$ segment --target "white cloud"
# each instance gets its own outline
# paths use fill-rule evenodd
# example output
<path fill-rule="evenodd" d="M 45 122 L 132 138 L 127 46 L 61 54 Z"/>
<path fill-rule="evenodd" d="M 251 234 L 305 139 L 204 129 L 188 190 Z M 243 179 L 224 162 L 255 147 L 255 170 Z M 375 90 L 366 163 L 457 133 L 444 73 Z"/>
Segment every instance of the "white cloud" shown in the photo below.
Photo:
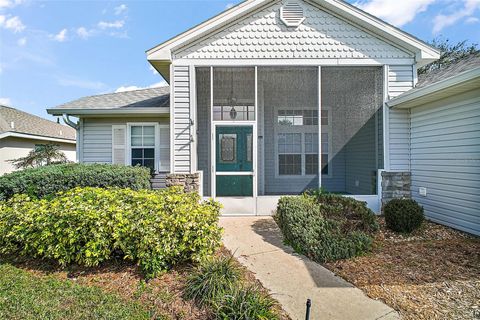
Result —
<path fill-rule="evenodd" d="M 26 37 L 22 37 L 24 38 L 21 38 L 17 40 L 17 44 L 20 46 L 25 46 L 27 42 L 27 38 Z"/>
<path fill-rule="evenodd" d="M 7 0 L 0 0 L 0 9 L 5 8 L 11 8 L 24 2 L 23 0 L 13 0 L 15 1 Z"/>
<path fill-rule="evenodd" d="M 116 93 L 129 91 L 145 89 L 151 88 L 155 88 L 168 86 L 168 83 L 165 81 L 160 81 L 160 82 L 152 84 L 152 85 L 145 87 L 133 86 L 122 86 L 116 89 L 115 92 Z"/>
<path fill-rule="evenodd" d="M 445 28 L 450 26 L 454 24 L 460 20 L 473 15 L 476 10 L 480 8 L 480 0 L 463 0 L 463 6 L 455 11 L 449 14 L 440 14 L 435 17 L 433 23 L 434 21 L 433 33 L 438 33 Z"/>
<path fill-rule="evenodd" d="M 1 97 L 0 98 L 0 105 L 4 105 L 9 106 L 11 105 L 11 100 L 9 98 Z"/>
<path fill-rule="evenodd" d="M 85 27 L 79 27 L 76 31 L 77 34 L 80 38 L 85 39 L 86 39 L 91 36 L 93 31 L 90 31 L 85 28 Z"/>
<path fill-rule="evenodd" d="M 98 23 L 98 27 L 101 29 L 113 28 L 117 28 L 118 29 L 123 27 L 124 25 L 124 21 L 122 20 L 116 20 L 118 21 L 110 22 L 101 21 Z"/>
<path fill-rule="evenodd" d="M 93 81 L 80 79 L 69 77 L 57 77 L 57 81 L 59 85 L 67 87 L 76 87 L 85 89 L 98 90 L 105 88 L 106 86 L 103 82 L 97 81 Z"/>
<path fill-rule="evenodd" d="M 412 21 L 416 16 L 418 14 L 427 10 L 428 6 L 438 0 L 405 0 L 401 1 L 397 0 L 358 0 L 354 5 L 367 12 L 375 16 L 379 17 L 396 26 L 400 27 Z"/>
<path fill-rule="evenodd" d="M 116 15 L 118 15 L 124 12 L 128 9 L 127 5 L 123 4 L 120 5 L 114 8 L 114 11 Z"/>
<path fill-rule="evenodd" d="M 62 29 L 59 33 L 55 35 L 51 35 L 51 38 L 56 41 L 61 42 L 65 42 L 63 41 L 67 40 L 67 29 Z"/>
<path fill-rule="evenodd" d="M 474 24 L 480 22 L 480 19 L 476 17 L 471 17 L 467 18 L 465 22 L 468 24 Z"/>
<path fill-rule="evenodd" d="M 236 5 L 233 3 L 229 3 L 224 7 L 227 9 L 229 9 L 233 7 L 234 6 Z"/>
<path fill-rule="evenodd" d="M 3 28 L 11 30 L 15 33 L 21 32 L 26 28 L 19 17 L 17 16 L 13 16 L 15 17 L 8 18 L 4 15 L 0 15 L 0 27 L 5 27 Z"/>

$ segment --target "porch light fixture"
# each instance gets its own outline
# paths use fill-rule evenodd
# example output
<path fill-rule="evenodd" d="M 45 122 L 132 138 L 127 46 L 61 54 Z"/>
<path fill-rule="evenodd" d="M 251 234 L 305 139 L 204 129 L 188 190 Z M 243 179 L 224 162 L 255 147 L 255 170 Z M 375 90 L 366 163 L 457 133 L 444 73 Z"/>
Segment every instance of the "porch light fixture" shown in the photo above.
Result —
<path fill-rule="evenodd" d="M 234 95 L 233 88 L 233 72 L 231 72 L 231 88 L 230 95 L 229 99 L 231 108 L 229 114 L 231 119 L 235 120 L 237 116 L 237 112 L 235 108 L 236 103 L 237 99 L 232 95 Z"/>

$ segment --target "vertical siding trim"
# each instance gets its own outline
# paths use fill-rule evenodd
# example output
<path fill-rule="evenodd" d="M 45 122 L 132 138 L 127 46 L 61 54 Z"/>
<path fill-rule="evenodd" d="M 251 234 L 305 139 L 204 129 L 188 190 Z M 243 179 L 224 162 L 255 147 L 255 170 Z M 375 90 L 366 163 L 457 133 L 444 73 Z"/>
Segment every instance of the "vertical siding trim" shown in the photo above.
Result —
<path fill-rule="evenodd" d="M 191 82 L 190 73 L 191 67 L 187 65 L 173 65 L 173 116 L 174 120 L 173 125 L 174 153 L 174 173 L 190 173 L 192 168 L 192 145 L 191 141 L 192 137 L 191 128 L 191 96 L 190 92 L 191 88 Z M 188 97 L 185 96 L 187 93 Z"/>
<path fill-rule="evenodd" d="M 386 103 L 389 99 L 389 94 L 388 96 L 389 88 L 389 66 L 385 64 L 383 68 L 384 82 L 383 80 L 384 85 L 383 100 L 384 100 L 383 107 L 383 136 L 384 170 L 390 170 L 389 137 L 389 109 Z"/>
<path fill-rule="evenodd" d="M 198 169 L 198 155 L 196 151 L 197 149 L 197 142 L 198 138 L 196 134 L 197 132 L 197 117 L 196 112 L 197 114 L 196 97 L 196 77 L 194 65 L 190 65 L 189 68 L 190 68 L 189 72 L 190 76 L 190 117 L 192 120 L 191 130 L 190 133 L 193 141 L 190 146 L 190 159 L 191 163 L 190 168 L 190 173 L 196 172 Z M 202 185 L 204 181 L 200 181 L 200 185 Z"/>
<path fill-rule="evenodd" d="M 174 158 L 175 150 L 175 145 L 174 141 L 175 137 L 174 130 L 174 93 L 173 95 L 174 90 L 173 85 L 174 81 L 173 74 L 173 66 L 171 63 L 169 67 L 170 71 L 170 78 L 171 76 L 170 83 L 170 118 L 169 116 L 170 124 L 170 173 L 174 173 L 175 163 L 175 156 Z"/>

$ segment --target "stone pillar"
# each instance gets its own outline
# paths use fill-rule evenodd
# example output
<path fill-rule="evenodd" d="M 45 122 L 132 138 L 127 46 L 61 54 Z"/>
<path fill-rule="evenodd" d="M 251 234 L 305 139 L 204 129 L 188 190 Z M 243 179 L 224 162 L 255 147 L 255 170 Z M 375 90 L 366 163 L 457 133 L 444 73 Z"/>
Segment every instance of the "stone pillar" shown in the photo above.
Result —
<path fill-rule="evenodd" d="M 189 192 L 193 191 L 195 192 L 199 192 L 200 186 L 200 173 L 177 173 L 175 174 L 167 174 L 166 179 L 166 187 L 177 186 L 181 186 L 184 188 L 185 192 Z"/>
<path fill-rule="evenodd" d="M 393 199 L 402 198 L 411 198 L 411 172 L 394 172 L 382 171 L 382 205 Z"/>

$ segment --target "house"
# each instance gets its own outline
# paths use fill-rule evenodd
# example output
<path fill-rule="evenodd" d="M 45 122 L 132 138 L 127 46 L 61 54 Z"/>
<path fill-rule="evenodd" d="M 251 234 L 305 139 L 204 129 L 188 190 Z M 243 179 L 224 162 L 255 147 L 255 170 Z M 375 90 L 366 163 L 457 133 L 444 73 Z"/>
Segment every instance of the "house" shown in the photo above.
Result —
<path fill-rule="evenodd" d="M 0 175 L 14 171 L 16 169 L 9 160 L 25 157 L 29 152 L 35 149 L 36 145 L 52 143 L 59 145 L 59 149 L 64 152 L 68 160 L 75 161 L 76 157 L 76 151 L 75 130 L 71 128 L 16 109 L 11 107 L 0 105 Z"/>
<path fill-rule="evenodd" d="M 170 83 L 169 87 L 87 97 L 47 110 L 51 114 L 61 116 L 78 129 L 79 161 L 87 163 L 98 162 L 148 166 L 158 175 L 167 175 L 167 183 L 199 183 L 200 192 L 207 197 L 214 197 L 224 204 L 224 213 L 241 214 L 270 214 L 281 195 L 298 194 L 309 188 L 323 188 L 329 191 L 345 194 L 367 202 L 374 211 L 379 211 L 382 199 L 410 194 L 410 114 L 408 109 L 387 107 L 386 102 L 413 88 L 417 82 L 417 69 L 439 58 L 439 52 L 420 40 L 345 2 L 337 0 L 248 0 L 177 36 L 147 51 L 147 60 Z M 79 117 L 78 123 L 74 124 L 69 120 L 70 116 Z"/>
<path fill-rule="evenodd" d="M 408 121 L 403 124 L 403 129 L 409 132 L 409 159 L 408 170 L 411 174 L 411 196 L 424 207 L 426 216 L 432 220 L 480 236 L 480 66 L 480 54 L 474 54 L 451 65 L 444 69 L 431 72 L 427 75 L 419 76 L 418 84 L 415 88 L 387 102 L 389 109 L 408 113 Z"/>

